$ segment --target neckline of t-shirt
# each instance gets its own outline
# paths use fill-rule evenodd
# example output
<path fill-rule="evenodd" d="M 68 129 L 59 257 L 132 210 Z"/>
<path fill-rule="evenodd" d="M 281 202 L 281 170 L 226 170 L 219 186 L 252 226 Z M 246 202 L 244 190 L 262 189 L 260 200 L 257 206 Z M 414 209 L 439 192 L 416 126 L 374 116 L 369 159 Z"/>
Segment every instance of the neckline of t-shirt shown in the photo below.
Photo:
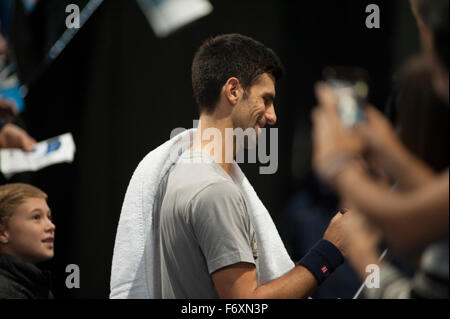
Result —
<path fill-rule="evenodd" d="M 198 164 L 202 163 L 209 164 L 213 165 L 224 177 L 226 177 L 232 181 L 233 181 L 232 177 L 223 169 L 223 167 L 218 164 L 210 155 L 202 151 L 196 150 L 192 151 L 188 149 L 182 153 L 178 161 L 176 162 L 181 163 L 187 163 Z M 196 161 L 196 160 L 200 160 L 201 161 Z"/>

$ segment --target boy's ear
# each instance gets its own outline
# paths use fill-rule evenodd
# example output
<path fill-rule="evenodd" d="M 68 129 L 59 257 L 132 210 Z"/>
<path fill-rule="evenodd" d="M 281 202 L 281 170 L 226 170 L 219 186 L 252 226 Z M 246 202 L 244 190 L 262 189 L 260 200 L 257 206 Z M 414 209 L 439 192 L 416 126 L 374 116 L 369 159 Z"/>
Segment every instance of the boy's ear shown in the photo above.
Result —
<path fill-rule="evenodd" d="M 7 244 L 9 241 L 9 235 L 8 231 L 7 231 L 5 226 L 0 224 L 0 244 Z"/>

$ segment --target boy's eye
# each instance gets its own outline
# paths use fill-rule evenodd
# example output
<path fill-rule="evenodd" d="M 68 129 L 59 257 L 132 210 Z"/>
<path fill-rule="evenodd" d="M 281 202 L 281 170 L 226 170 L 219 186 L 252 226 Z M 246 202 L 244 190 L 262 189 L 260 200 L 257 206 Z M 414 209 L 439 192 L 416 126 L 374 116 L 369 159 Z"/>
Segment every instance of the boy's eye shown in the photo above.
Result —
<path fill-rule="evenodd" d="M 38 220 L 42 217 L 39 215 L 35 215 L 34 214 L 33 219 Z"/>

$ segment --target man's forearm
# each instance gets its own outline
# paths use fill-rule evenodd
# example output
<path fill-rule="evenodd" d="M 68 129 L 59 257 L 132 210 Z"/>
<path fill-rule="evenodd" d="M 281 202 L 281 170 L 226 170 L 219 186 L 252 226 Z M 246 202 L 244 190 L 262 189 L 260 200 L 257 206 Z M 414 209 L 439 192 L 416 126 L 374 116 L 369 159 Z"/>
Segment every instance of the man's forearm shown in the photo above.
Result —
<path fill-rule="evenodd" d="M 295 299 L 306 298 L 312 294 L 317 287 L 317 281 L 310 271 L 301 265 L 296 267 L 285 275 L 257 288 L 254 291 L 253 298 L 257 299 L 261 298 L 270 299 Z"/>
<path fill-rule="evenodd" d="M 337 214 L 330 223 L 330 225 L 324 235 L 324 239 L 317 242 L 301 260 L 297 263 L 297 267 L 287 274 L 278 279 L 271 282 L 269 284 L 256 289 L 263 296 L 272 296 L 272 298 L 305 298 L 310 295 L 315 288 L 322 283 L 343 263 L 344 259 L 342 254 L 338 248 L 331 241 L 336 240 L 336 234 L 334 233 L 342 215 L 343 214 Z"/>

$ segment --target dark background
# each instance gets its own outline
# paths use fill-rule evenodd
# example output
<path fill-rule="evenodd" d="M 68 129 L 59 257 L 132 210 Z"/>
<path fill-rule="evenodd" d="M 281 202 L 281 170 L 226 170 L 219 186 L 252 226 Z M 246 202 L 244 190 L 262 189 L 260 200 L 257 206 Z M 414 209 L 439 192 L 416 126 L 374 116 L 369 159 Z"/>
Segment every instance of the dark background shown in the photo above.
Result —
<path fill-rule="evenodd" d="M 198 115 L 190 84 L 190 68 L 193 55 L 204 39 L 223 33 L 238 32 L 255 38 L 273 49 L 285 64 L 287 74 L 277 85 L 276 111 L 278 118 L 279 137 L 278 172 L 272 175 L 259 175 L 255 164 L 241 166 L 260 197 L 277 222 L 286 203 L 295 190 L 308 188 L 311 179 L 310 158 L 310 110 L 314 105 L 313 86 L 326 65 L 356 65 L 366 68 L 371 76 L 371 102 L 383 109 L 390 92 L 392 75 L 403 59 L 418 49 L 417 33 L 407 0 L 363 1 L 348 0 L 334 1 L 242 0 L 212 1 L 214 12 L 163 39 L 156 37 L 136 2 L 131 0 L 106 0 L 59 57 L 39 75 L 33 75 L 46 51 L 64 30 L 65 4 L 77 1 L 45 0 L 39 3 L 32 22 L 18 19 L 12 32 L 16 37 L 19 67 L 24 82 L 36 78 L 30 85 L 26 99 L 27 107 L 24 117 L 31 135 L 39 140 L 72 131 L 77 149 L 74 163 L 51 166 L 33 174 L 33 183 L 48 193 L 50 206 L 55 217 L 56 235 L 55 258 L 45 264 L 54 272 L 54 293 L 57 298 L 106 298 L 109 294 L 109 279 L 115 233 L 126 188 L 136 166 L 147 153 L 168 139 L 173 128 L 180 127 L 190 128 Z M 379 4 L 381 14 L 381 29 L 367 29 L 365 7 L 371 3 Z M 65 285 L 65 266 L 76 263 L 80 268 L 80 289 L 67 289 Z M 88 1 L 78 1 L 81 6 Z"/>

